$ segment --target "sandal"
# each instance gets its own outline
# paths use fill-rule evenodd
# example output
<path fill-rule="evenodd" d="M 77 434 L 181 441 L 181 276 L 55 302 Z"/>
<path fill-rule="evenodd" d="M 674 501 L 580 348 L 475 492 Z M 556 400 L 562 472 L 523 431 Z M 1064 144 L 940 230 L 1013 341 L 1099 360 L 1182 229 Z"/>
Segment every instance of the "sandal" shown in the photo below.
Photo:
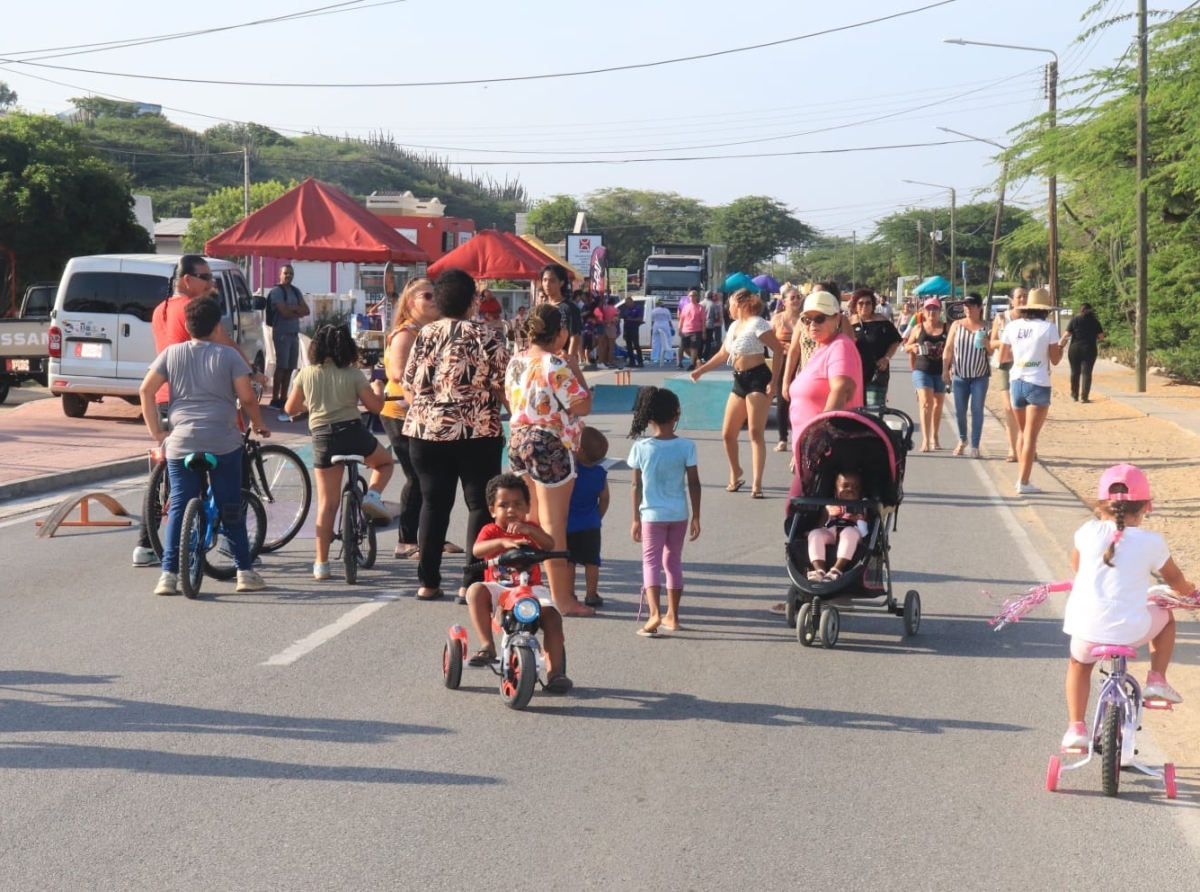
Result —
<path fill-rule="evenodd" d="M 754 490 L 751 494 L 752 499 L 760 500 L 765 498 L 764 494 L 762 490 Z"/>
<path fill-rule="evenodd" d="M 467 661 L 467 666 L 480 667 L 490 665 L 497 663 L 498 659 L 494 651 L 486 648 L 481 648 L 471 657 Z"/>
<path fill-rule="evenodd" d="M 417 545 L 400 542 L 396 546 L 392 556 L 398 559 L 416 559 L 419 555 L 419 549 Z"/>
<path fill-rule="evenodd" d="M 639 637 L 653 638 L 658 637 L 658 627 L 657 625 L 653 627 L 643 627 L 638 629 L 636 633 Z"/>
<path fill-rule="evenodd" d="M 543 687 L 546 692 L 556 694 L 564 694 L 570 691 L 573 687 L 573 682 L 564 673 L 557 673 L 550 676 Z"/>
<path fill-rule="evenodd" d="M 443 553 L 448 554 L 459 554 L 464 553 L 464 549 L 460 546 L 450 541 L 446 541 L 443 546 Z"/>
<path fill-rule="evenodd" d="M 423 592 L 419 590 L 415 597 L 417 600 L 428 601 L 439 599 L 444 597 L 444 592 L 439 588 L 434 589 L 428 589 Z"/>
<path fill-rule="evenodd" d="M 781 441 L 774 447 L 774 451 L 782 453 L 789 451 L 786 443 Z"/>
<path fill-rule="evenodd" d="M 726 491 L 732 493 L 737 493 L 745 484 L 745 479 L 738 479 L 736 482 L 731 484 L 726 487 Z"/>
<path fill-rule="evenodd" d="M 965 453 L 967 446 L 965 441 L 960 441 L 956 446 L 953 452 L 953 456 L 961 456 Z"/>
<path fill-rule="evenodd" d="M 824 581 L 829 582 L 835 581 L 841 577 L 842 571 L 836 568 L 832 568 L 825 573 Z"/>

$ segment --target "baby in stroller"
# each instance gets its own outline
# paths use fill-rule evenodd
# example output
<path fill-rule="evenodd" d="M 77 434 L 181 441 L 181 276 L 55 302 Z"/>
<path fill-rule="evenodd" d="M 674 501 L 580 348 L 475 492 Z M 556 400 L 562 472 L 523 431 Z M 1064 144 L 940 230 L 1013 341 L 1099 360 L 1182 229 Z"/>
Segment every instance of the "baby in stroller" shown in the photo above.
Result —
<path fill-rule="evenodd" d="M 809 559 L 812 568 L 807 574 L 808 581 L 819 582 L 836 580 L 851 566 L 860 542 L 869 534 L 868 518 L 866 514 L 838 505 L 830 505 L 823 508 L 821 514 L 821 524 L 810 531 L 807 536 Z M 861 473 L 854 471 L 842 471 L 836 478 L 834 495 L 840 501 L 860 501 L 863 497 L 863 482 Z M 836 559 L 833 567 L 829 569 L 826 558 L 828 546 L 836 546 Z"/>

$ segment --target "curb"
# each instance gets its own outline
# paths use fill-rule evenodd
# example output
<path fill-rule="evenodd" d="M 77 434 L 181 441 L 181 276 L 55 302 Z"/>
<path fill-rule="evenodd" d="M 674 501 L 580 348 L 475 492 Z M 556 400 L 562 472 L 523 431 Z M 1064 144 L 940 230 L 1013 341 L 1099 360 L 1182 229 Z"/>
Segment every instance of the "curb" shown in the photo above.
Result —
<path fill-rule="evenodd" d="M 146 471 L 148 458 L 143 454 L 138 456 L 83 468 L 32 477 L 0 484 L 0 501 L 39 495 L 88 483 L 93 483 L 128 476 Z"/>

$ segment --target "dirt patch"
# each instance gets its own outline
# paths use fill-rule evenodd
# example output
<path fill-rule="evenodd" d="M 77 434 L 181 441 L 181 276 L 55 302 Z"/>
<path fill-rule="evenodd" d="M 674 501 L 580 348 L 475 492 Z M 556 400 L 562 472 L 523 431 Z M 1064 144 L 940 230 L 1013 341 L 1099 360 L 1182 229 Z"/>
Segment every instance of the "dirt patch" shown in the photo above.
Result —
<path fill-rule="evenodd" d="M 1163 418 L 1152 417 L 1137 408 L 1139 398 L 1149 397 L 1193 418 L 1200 418 L 1200 386 L 1175 383 L 1165 377 L 1149 376 L 1145 397 L 1136 393 L 1133 371 L 1105 363 L 1094 376 L 1092 402 L 1085 404 L 1071 401 L 1065 361 L 1053 376 L 1053 401 L 1039 444 L 1039 463 L 1087 505 L 1095 498 L 1099 476 L 1106 467 L 1125 461 L 1139 465 L 1149 476 L 1155 496 L 1153 510 L 1143 526 L 1163 534 L 1179 567 L 1194 584 L 1200 583 L 1200 454 L 1200 437 Z M 1176 762 L 1180 780 L 1195 789 L 1200 785 L 1200 625 L 1195 614 L 1179 610 L 1178 642 L 1170 674 L 1171 682 L 1189 701 L 1171 712 L 1148 713 L 1145 722 L 1169 760 Z M 995 416 L 1003 418 L 1000 393 L 991 391 L 986 404 Z"/>

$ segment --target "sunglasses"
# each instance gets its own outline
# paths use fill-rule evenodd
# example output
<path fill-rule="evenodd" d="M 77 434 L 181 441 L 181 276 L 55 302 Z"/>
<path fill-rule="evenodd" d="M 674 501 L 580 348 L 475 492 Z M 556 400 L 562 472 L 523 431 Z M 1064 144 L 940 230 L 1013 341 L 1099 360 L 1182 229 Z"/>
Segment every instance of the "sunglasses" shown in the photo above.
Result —
<path fill-rule="evenodd" d="M 416 296 L 422 299 L 429 300 L 434 299 L 434 293 L 430 291 L 431 292 L 419 292 Z"/>
<path fill-rule="evenodd" d="M 185 274 L 204 281 L 210 281 L 213 279 L 213 275 L 210 271 L 209 273 L 197 274 Z"/>
<path fill-rule="evenodd" d="M 831 317 L 819 314 L 811 316 L 802 317 L 801 322 L 807 325 L 822 325 Z"/>

